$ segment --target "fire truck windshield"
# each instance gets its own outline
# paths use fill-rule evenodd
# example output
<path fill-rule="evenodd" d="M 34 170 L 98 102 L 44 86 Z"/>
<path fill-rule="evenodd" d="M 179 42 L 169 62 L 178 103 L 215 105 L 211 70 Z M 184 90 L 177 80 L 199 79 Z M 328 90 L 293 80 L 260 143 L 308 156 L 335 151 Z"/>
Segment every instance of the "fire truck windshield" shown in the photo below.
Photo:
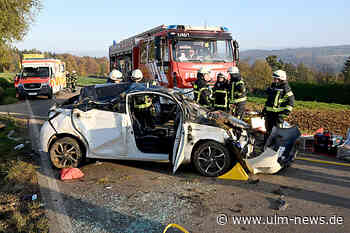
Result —
<path fill-rule="evenodd" d="M 232 62 L 233 60 L 231 41 L 229 40 L 178 40 L 173 42 L 173 57 L 175 61 L 182 62 Z"/>
<path fill-rule="evenodd" d="M 42 77 L 47 78 L 49 75 L 49 68 L 47 67 L 24 67 L 22 75 L 23 78 L 30 77 Z"/>

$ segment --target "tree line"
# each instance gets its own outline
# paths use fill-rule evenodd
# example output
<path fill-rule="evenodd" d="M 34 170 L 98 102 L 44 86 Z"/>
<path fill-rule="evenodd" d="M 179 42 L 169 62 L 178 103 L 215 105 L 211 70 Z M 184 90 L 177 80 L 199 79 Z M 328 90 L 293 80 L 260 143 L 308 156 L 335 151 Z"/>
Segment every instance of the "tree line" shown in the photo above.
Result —
<path fill-rule="evenodd" d="M 19 50 L 15 48 L 9 51 L 6 61 L 0 62 L 0 72 L 18 72 L 20 69 L 20 65 L 23 54 L 43 54 L 45 58 L 53 58 L 62 60 L 66 65 L 66 70 L 70 72 L 74 70 L 78 72 L 79 75 L 84 76 L 92 75 L 95 76 L 107 76 L 109 72 L 109 62 L 107 58 L 103 57 L 99 58 L 87 56 L 77 56 L 67 53 L 58 54 L 50 52 L 42 52 L 38 50 L 34 49 L 30 50 Z"/>
<path fill-rule="evenodd" d="M 301 63 L 297 65 L 290 63 L 286 63 L 274 55 L 272 55 L 265 58 L 265 60 L 257 60 L 252 64 L 249 63 L 249 60 L 240 61 L 239 67 L 242 75 L 245 79 L 251 92 L 258 92 L 265 89 L 272 81 L 272 72 L 279 69 L 285 70 L 287 72 L 288 82 L 305 83 L 317 85 L 322 85 L 341 84 L 350 85 L 350 56 L 347 60 L 344 65 L 342 72 L 336 73 L 333 72 L 326 67 L 320 71 L 311 68 Z"/>

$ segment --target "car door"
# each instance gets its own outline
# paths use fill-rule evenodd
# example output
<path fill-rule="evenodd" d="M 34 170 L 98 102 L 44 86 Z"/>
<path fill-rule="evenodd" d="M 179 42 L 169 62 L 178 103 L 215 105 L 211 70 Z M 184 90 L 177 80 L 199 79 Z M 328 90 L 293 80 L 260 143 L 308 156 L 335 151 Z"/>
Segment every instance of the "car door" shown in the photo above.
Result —
<path fill-rule="evenodd" d="M 89 146 L 89 152 L 91 157 L 98 157 L 113 158 L 127 155 L 126 128 L 126 114 L 111 111 L 107 111 L 96 109 L 92 109 L 88 111 L 75 110 L 73 117 L 74 123 L 76 127 L 80 132 L 87 139 Z"/>
<path fill-rule="evenodd" d="M 175 141 L 174 140 L 173 155 L 174 155 L 172 159 L 173 169 L 173 173 L 175 173 L 180 166 L 184 161 L 185 155 L 185 148 L 187 140 L 187 126 L 188 125 L 184 124 L 183 116 L 182 114 L 180 121 L 177 131 Z"/>

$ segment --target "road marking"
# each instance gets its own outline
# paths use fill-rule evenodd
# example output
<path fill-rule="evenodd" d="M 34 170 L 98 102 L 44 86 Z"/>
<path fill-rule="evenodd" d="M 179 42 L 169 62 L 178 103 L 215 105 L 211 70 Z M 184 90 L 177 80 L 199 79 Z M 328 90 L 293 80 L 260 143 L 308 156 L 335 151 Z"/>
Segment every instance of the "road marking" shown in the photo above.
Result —
<path fill-rule="evenodd" d="M 329 164 L 333 165 L 346 166 L 350 167 L 350 163 L 344 163 L 329 161 L 314 159 L 307 158 L 303 157 L 298 157 L 295 159 L 300 160 L 302 160 L 311 162 L 322 163 Z"/>
<path fill-rule="evenodd" d="M 48 159 L 48 155 L 41 150 L 40 145 L 40 136 L 39 125 L 41 121 L 35 118 L 29 101 L 26 99 L 26 103 L 29 113 L 30 113 L 29 124 L 28 124 L 30 136 L 32 143 L 32 149 L 37 152 L 40 156 L 40 170 L 37 171 L 38 182 L 40 187 L 40 191 L 45 202 L 46 212 L 49 219 L 49 228 L 51 233 L 72 233 L 73 231 L 72 224 L 67 214 L 56 180 L 54 176 L 54 172 L 50 166 Z"/>

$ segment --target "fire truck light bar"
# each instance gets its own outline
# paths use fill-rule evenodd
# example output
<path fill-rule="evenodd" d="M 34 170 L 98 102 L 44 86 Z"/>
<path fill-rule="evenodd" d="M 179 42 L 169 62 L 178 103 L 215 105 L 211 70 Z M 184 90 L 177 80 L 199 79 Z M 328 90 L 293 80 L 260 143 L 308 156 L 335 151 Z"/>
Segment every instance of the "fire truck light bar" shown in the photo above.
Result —
<path fill-rule="evenodd" d="M 173 29 L 182 30 L 192 30 L 215 31 L 223 31 L 225 32 L 229 31 L 229 28 L 224 26 L 218 27 L 196 27 L 188 25 L 187 26 L 183 25 L 170 25 L 165 29 L 170 30 L 175 30 Z"/>

